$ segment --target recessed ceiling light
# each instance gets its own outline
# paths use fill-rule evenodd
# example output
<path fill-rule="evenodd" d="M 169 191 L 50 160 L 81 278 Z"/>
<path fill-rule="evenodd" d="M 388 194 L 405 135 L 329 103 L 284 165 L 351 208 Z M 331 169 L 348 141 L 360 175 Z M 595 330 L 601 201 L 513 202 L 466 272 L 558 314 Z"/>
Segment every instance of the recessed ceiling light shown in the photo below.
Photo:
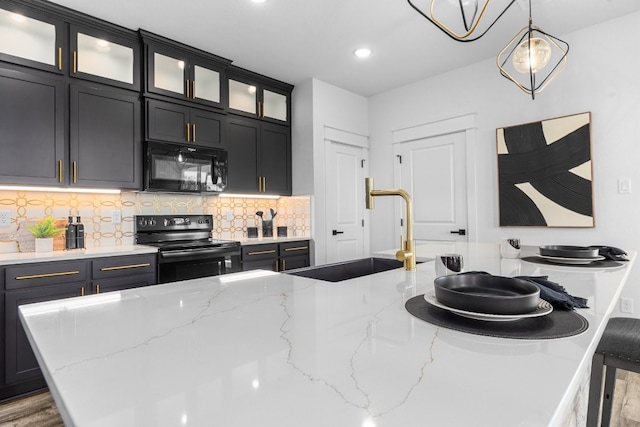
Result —
<path fill-rule="evenodd" d="M 367 48 L 360 48 L 354 51 L 354 55 L 360 58 L 365 58 L 371 55 L 372 52 L 371 49 Z"/>

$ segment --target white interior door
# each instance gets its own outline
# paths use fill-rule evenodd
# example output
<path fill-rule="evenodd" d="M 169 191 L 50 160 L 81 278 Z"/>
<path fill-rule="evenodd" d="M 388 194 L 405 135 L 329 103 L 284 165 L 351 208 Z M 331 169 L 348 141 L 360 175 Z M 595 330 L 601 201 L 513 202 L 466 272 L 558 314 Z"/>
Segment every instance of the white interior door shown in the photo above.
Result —
<path fill-rule="evenodd" d="M 363 148 L 329 141 L 327 161 L 326 214 L 329 236 L 327 236 L 327 251 L 326 258 L 329 263 L 361 258 L 365 255 L 364 216 L 364 179 L 367 166 L 367 150 Z"/>
<path fill-rule="evenodd" d="M 395 174 L 399 187 L 407 190 L 412 197 L 414 208 L 414 238 L 415 242 L 426 241 L 467 241 L 467 205 L 465 132 L 456 132 L 394 145 L 394 153 L 397 158 Z M 397 214 L 404 218 L 404 209 L 397 209 Z"/>

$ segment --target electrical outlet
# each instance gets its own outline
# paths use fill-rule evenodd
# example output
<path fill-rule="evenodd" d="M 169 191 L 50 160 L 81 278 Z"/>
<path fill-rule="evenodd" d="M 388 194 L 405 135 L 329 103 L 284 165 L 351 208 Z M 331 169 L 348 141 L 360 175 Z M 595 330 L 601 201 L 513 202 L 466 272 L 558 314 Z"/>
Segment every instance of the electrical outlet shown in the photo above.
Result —
<path fill-rule="evenodd" d="M 112 223 L 115 224 L 121 223 L 122 219 L 120 210 L 112 210 Z"/>
<path fill-rule="evenodd" d="M 633 308 L 633 299 L 629 298 L 621 298 L 620 301 L 620 311 L 623 313 L 629 314 L 633 314 L 634 309 Z"/>
<path fill-rule="evenodd" d="M 233 212 L 234 211 L 228 210 L 226 212 L 226 220 L 229 222 L 233 221 L 234 217 Z"/>
<path fill-rule="evenodd" d="M 8 226 L 11 224 L 11 220 L 10 211 L 8 210 L 0 210 L 0 226 Z"/>

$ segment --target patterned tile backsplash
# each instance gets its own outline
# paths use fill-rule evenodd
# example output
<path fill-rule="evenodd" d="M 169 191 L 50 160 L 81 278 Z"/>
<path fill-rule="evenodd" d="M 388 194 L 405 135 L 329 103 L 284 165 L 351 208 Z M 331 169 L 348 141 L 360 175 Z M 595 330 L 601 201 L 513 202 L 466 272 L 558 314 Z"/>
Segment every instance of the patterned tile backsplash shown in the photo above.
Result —
<path fill-rule="evenodd" d="M 254 214 L 258 211 L 268 212 L 272 209 L 277 212 L 273 226 L 287 226 L 289 236 L 311 237 L 310 196 L 282 197 L 277 199 L 220 197 L 216 196 L 125 192 L 118 194 L 0 190 L 0 210 L 10 211 L 11 227 L 0 226 L 0 242 L 5 241 L 16 240 L 18 234 L 24 233 L 24 227 L 20 225 L 25 222 L 35 222 L 49 215 L 65 224 L 69 216 L 80 216 L 85 227 L 86 247 L 130 245 L 134 243 L 134 215 L 169 214 L 212 214 L 214 221 L 213 237 L 220 239 L 241 239 L 246 237 L 246 227 L 259 226 L 260 218 Z M 120 223 L 112 223 L 112 214 L 114 210 L 119 211 L 122 219 Z M 62 244 L 61 236 L 57 239 L 56 248 Z M 231 221 L 226 220 L 230 211 Z"/>

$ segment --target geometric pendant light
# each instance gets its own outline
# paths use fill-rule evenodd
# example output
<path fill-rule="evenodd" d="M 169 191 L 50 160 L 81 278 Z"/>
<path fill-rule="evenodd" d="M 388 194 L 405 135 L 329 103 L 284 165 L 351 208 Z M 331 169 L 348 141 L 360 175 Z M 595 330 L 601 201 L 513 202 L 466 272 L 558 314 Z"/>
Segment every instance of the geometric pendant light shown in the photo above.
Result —
<path fill-rule="evenodd" d="M 484 35 L 513 4 L 517 0 L 481 0 L 480 5 L 478 0 L 430 0 L 430 7 L 428 13 L 417 7 L 411 0 L 407 0 L 410 6 L 426 19 L 454 40 L 461 42 L 471 42 L 477 40 Z M 480 24 L 483 17 L 485 17 L 482 27 Z M 506 3 L 506 7 L 502 8 Z M 489 21 L 494 17 L 493 21 Z M 473 34 L 474 38 L 470 38 Z"/>
<path fill-rule="evenodd" d="M 569 47 L 567 43 L 543 31 L 532 24 L 531 9 L 531 0 L 529 0 L 529 21 L 528 26 L 521 29 L 499 53 L 497 57 L 496 62 L 501 74 L 535 99 L 535 94 L 540 93 L 566 66 Z"/>

